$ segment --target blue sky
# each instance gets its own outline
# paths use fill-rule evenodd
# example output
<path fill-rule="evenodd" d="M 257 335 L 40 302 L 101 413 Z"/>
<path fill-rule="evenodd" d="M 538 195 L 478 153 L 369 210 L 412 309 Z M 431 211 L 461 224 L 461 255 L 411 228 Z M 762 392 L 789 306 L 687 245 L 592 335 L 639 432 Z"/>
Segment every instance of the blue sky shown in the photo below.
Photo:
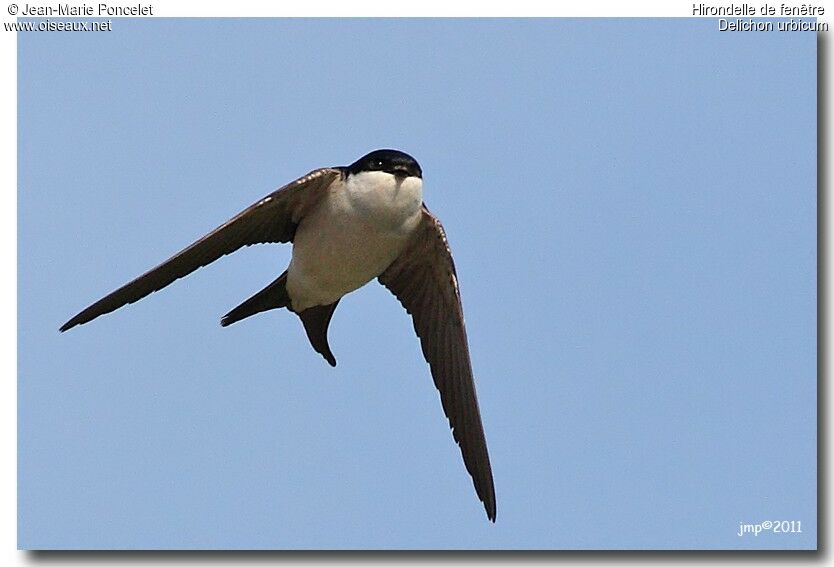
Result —
<path fill-rule="evenodd" d="M 19 546 L 26 548 L 572 548 L 814 548 L 816 543 L 816 37 L 808 33 L 719 33 L 714 20 L 320 20 L 117 20 L 111 33 L 19 33 Z M 277 310 L 222 329 L 218 318 L 278 275 L 289 261 L 288 245 L 244 249 L 137 303 L 63 335 L 56 329 L 83 307 L 166 258 L 267 193 L 315 167 L 346 164 L 380 146 L 399 148 L 415 156 L 423 167 L 425 201 L 445 224 L 457 264 L 481 409 L 494 472 L 498 509 L 497 524 L 488 523 L 449 431 L 408 317 L 385 288 L 373 283 L 342 300 L 329 332 L 338 367 L 333 370 L 311 349 L 296 316 Z M 739 522 L 802 521 L 802 534 L 738 535 Z"/>

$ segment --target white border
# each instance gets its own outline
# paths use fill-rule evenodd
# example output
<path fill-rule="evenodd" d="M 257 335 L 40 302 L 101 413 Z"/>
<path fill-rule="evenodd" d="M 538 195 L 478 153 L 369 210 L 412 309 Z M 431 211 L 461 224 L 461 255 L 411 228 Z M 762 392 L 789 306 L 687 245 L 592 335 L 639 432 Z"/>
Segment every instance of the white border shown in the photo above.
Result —
<path fill-rule="evenodd" d="M 16 487 L 17 455 L 16 441 L 17 397 L 17 252 L 17 152 L 17 47 L 16 34 L 3 31 L 0 35 L 0 144 L 0 173 L 4 181 L 0 195 L 0 262 L 7 267 L 0 281 L 3 321 L 0 339 L 0 358 L 2 385 L 0 416 L 0 447 L 2 458 L 0 468 L 0 562 L 9 566 L 37 563 L 39 556 L 16 551 L 17 504 Z M 596 1 L 546 4 L 540 0 L 515 0 L 511 2 L 454 2 L 431 0 L 404 2 L 360 0 L 349 2 L 337 2 L 330 0 L 310 0 L 269 5 L 252 0 L 236 0 L 232 2 L 203 2 L 179 0 L 160 2 L 141 2 L 154 7 L 154 17 L 198 17 L 337 16 L 545 16 L 572 17 L 691 17 L 693 1 L 634 1 L 630 2 Z M 131 565 L 182 563 L 168 555 L 162 556 L 130 556 Z M 211 561 L 215 565 L 236 565 L 247 557 L 186 557 L 191 562 Z M 311 563 L 310 557 L 280 556 L 269 558 L 260 557 L 257 562 Z M 642 563 L 654 560 L 672 562 L 681 556 L 656 555 L 651 557 L 631 556 L 631 561 Z M 409 562 L 436 564 L 454 559 L 423 555 L 409 558 Z M 101 565 L 121 565 L 129 558 L 109 555 L 94 561 Z M 687 563 L 730 563 L 714 556 L 688 557 Z M 581 562 L 574 557 L 550 555 L 538 559 L 570 564 Z M 765 0 L 703 2 L 710 5 L 753 4 L 758 8 Z M 353 556 L 354 561 L 394 561 L 406 557 L 386 555 L 371 558 Z M 820 20 L 828 22 L 834 9 L 825 2 L 806 2 L 787 2 L 792 5 L 807 3 L 826 7 L 826 13 Z M 768 563 L 790 563 L 796 556 L 770 556 Z M 3 22 L 14 21 L 7 11 L 7 2 L 0 6 Z M 520 558 L 500 555 L 497 562 L 509 564 Z M 829 197 L 826 209 L 827 218 L 832 218 L 834 204 Z M 824 406 L 831 408 L 831 389 L 829 385 Z M 829 336 L 822 348 L 829 353 L 833 338 Z M 829 53 L 825 74 L 830 77 L 831 58 Z M 120 5 L 136 5 L 137 0 L 124 0 Z M 831 132 L 830 112 L 824 128 Z M 338 557 L 330 555 L 320 561 L 336 561 Z M 73 562 L 87 564 L 89 559 L 76 558 Z M 748 556 L 743 559 L 757 561 L 765 558 Z M 822 562 L 833 563 L 829 552 Z M 831 542 L 827 535 L 820 534 L 821 541 Z M 467 560 L 484 561 L 483 555 Z M 781 0 L 767 2 L 779 6 Z M 599 555 L 591 563 L 602 562 Z M 30 2 L 43 5 L 48 2 Z"/>
<path fill-rule="evenodd" d="M 16 549 L 17 505 L 16 485 L 17 457 L 16 439 L 17 405 L 17 258 L 16 250 L 17 240 L 17 41 L 16 33 L 1 33 L 0 38 L 0 141 L 0 174 L 3 180 L 0 196 L 0 262 L 7 267 L 0 276 L 0 312 L 3 316 L 0 332 L 0 382 L 2 389 L 0 396 L 0 480 L 0 535 L 2 543 L 2 563 L 6 565 L 18 565 L 22 554 L 11 551 Z M 11 20 L 7 15 L 4 21 Z"/>
<path fill-rule="evenodd" d="M 431 17 L 465 17 L 469 16 L 488 17 L 694 17 L 693 6 L 701 4 L 718 7 L 749 5 L 757 9 L 765 3 L 778 9 L 783 3 L 792 6 L 810 5 L 825 7 L 825 14 L 819 20 L 828 21 L 834 9 L 827 0 L 670 0 L 665 1 L 633 0 L 628 2 L 618 1 L 586 0 L 579 2 L 544 2 L 540 0 L 514 0 L 510 2 L 429 0 L 411 1 L 377 0 L 357 0 L 338 2 L 331 0 L 306 0 L 302 2 L 283 2 L 267 3 L 260 0 L 209 1 L 199 2 L 192 0 L 111 0 L 105 3 L 114 6 L 152 6 L 152 15 L 145 17 L 307 17 L 311 16 L 346 17 L 379 17 L 402 16 Z M 22 8 L 24 4 L 39 6 L 56 6 L 59 0 L 7 0 L 1 4 L 3 21 L 12 20 L 7 11 L 8 3 L 15 2 Z M 74 0 L 68 4 L 97 6 L 100 0 Z"/>

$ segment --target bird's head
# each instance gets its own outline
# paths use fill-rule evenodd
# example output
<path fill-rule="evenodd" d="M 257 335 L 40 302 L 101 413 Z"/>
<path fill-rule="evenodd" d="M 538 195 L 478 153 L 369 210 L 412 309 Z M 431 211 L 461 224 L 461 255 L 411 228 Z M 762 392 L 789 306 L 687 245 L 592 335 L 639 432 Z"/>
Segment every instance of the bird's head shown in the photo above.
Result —
<path fill-rule="evenodd" d="M 391 149 L 380 149 L 369 153 L 356 161 L 346 168 L 349 174 L 357 174 L 361 172 L 378 171 L 388 172 L 398 178 L 416 177 L 422 179 L 422 171 L 420 166 L 414 158 L 403 152 Z"/>

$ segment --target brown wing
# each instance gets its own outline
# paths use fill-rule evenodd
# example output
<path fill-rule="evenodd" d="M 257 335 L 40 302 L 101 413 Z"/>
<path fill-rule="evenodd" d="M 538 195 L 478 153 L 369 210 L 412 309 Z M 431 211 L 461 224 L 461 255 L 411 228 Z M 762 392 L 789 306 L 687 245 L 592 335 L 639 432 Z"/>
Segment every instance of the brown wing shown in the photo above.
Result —
<path fill-rule="evenodd" d="M 415 330 L 420 339 L 424 357 L 429 364 L 435 385 L 439 391 L 443 408 L 461 450 L 465 465 L 473 480 L 476 491 L 485 508 L 490 520 L 495 521 L 496 507 L 492 473 L 475 390 L 457 279 L 452 257 L 441 223 L 424 207 L 420 225 L 409 247 L 377 279 L 394 294 L 412 317 Z"/>
<path fill-rule="evenodd" d="M 275 243 L 292 241 L 298 223 L 309 207 L 315 203 L 332 183 L 341 176 L 341 170 L 332 168 L 326 168 L 313 171 L 266 196 L 225 223 L 164 262 L 91 305 L 64 324 L 59 330 L 64 331 L 138 300 L 160 289 L 227 254 L 246 246 L 261 243 Z"/>

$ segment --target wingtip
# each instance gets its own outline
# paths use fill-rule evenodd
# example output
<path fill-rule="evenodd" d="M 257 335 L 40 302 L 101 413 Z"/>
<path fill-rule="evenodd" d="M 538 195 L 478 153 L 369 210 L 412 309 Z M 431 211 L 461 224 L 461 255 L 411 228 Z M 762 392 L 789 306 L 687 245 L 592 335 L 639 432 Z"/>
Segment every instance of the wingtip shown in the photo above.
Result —
<path fill-rule="evenodd" d="M 73 317 L 62 325 L 59 329 L 61 333 L 65 332 L 77 326 L 82 325 L 90 321 L 96 317 L 92 317 L 86 316 L 86 310 Z"/>
<path fill-rule="evenodd" d="M 235 309 L 223 315 L 220 321 L 220 325 L 223 327 L 227 327 L 243 319 L 240 317 L 235 316 Z"/>

